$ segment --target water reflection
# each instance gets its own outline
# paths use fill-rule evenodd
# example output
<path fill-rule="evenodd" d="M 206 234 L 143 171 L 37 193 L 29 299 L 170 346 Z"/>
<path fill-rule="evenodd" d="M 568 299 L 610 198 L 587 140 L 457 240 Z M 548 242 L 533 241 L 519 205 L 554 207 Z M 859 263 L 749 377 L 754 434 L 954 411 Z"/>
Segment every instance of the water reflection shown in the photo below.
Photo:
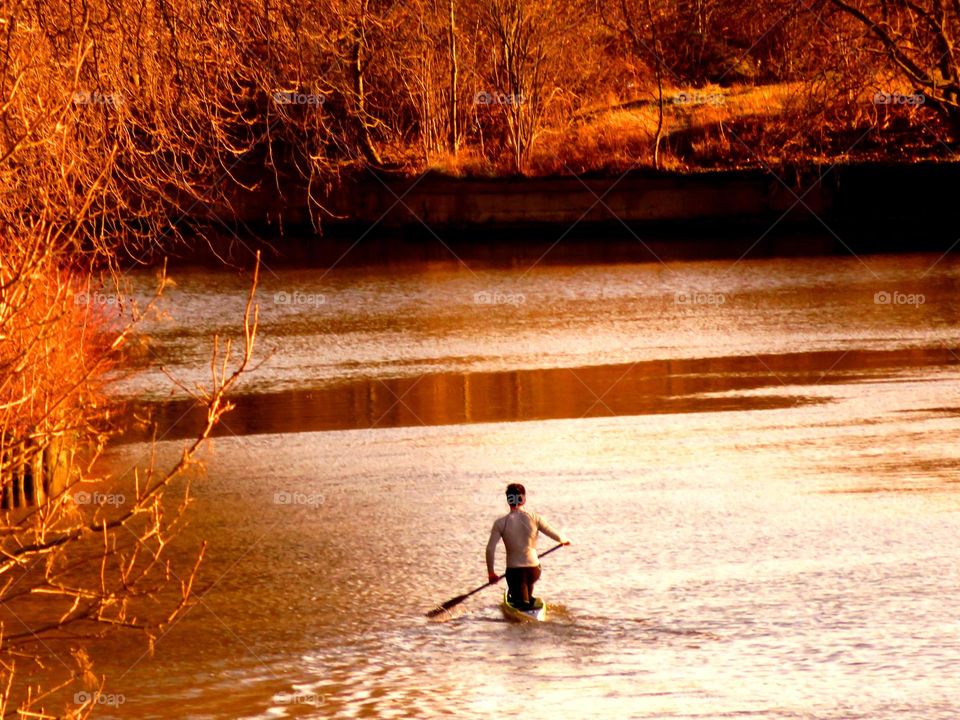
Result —
<path fill-rule="evenodd" d="M 830 351 L 654 361 L 585 367 L 466 373 L 439 373 L 412 377 L 360 380 L 327 384 L 312 388 L 234 397 L 235 407 L 215 433 L 228 435 L 495 422 L 567 418 L 770 409 L 823 402 L 824 397 L 807 395 L 802 388 L 821 384 L 883 379 L 907 368 L 959 364 L 960 360 L 949 348 L 943 347 L 880 351 Z M 135 405 L 135 415 L 153 420 L 159 436 L 171 439 L 195 436 L 205 422 L 205 411 L 190 400 L 164 401 Z M 127 440 L 143 439 L 150 426 L 143 425 L 128 434 Z"/>

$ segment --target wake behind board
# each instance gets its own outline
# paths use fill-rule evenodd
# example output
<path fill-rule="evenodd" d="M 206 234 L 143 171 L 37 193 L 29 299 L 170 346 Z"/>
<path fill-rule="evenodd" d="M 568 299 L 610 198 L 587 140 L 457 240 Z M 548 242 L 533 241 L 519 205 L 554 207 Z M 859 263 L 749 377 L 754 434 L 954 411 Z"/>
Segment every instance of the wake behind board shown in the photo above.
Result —
<path fill-rule="evenodd" d="M 523 622 L 534 622 L 546 620 L 546 604 L 542 598 L 536 598 L 534 608 L 530 610 L 522 610 L 514 606 L 509 602 L 507 589 L 505 590 L 501 604 L 501 608 L 504 615 L 508 620 Z"/>

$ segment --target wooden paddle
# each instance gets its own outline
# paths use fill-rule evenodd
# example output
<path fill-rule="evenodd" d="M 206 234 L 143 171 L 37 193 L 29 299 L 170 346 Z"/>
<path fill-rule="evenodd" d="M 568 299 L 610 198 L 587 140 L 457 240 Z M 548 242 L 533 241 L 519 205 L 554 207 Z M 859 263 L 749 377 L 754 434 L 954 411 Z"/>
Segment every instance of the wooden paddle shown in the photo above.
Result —
<path fill-rule="evenodd" d="M 458 605 L 471 596 L 491 585 L 497 584 L 493 582 L 489 582 L 467 593 L 455 597 L 438 606 L 426 614 L 427 617 L 435 617 L 445 612 Z M 564 546 L 563 544 L 559 544 L 542 553 L 538 553 L 541 558 Z M 503 579 L 506 575 L 499 575 L 497 581 Z"/>

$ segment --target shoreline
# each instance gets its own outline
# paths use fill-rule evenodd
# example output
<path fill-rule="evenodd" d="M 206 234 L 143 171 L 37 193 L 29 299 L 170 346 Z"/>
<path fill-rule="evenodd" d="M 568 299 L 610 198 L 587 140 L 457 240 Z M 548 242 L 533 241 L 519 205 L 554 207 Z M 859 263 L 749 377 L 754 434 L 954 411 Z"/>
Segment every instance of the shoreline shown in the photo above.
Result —
<path fill-rule="evenodd" d="M 671 172 L 642 169 L 619 175 L 596 173 L 582 176 L 457 178 L 431 172 L 418 176 L 367 173 L 352 178 L 326 199 L 334 218 L 326 218 L 319 234 L 302 208 L 291 202 L 302 190 L 252 192 L 236 199 L 235 238 L 226 231 L 186 249 L 192 262 L 220 257 L 239 262 L 259 247 L 267 261 L 330 265 L 350 254 L 350 264 L 377 264 L 399 260 L 437 260 L 454 255 L 465 260 L 496 260 L 504 254 L 535 258 L 560 245 L 561 260 L 576 262 L 586 256 L 609 255 L 611 261 L 740 257 L 746 253 L 758 257 L 946 251 L 960 235 L 952 194 L 960 184 L 960 163 L 923 162 L 910 164 L 868 163 L 778 168 L 777 174 L 761 169 Z"/>

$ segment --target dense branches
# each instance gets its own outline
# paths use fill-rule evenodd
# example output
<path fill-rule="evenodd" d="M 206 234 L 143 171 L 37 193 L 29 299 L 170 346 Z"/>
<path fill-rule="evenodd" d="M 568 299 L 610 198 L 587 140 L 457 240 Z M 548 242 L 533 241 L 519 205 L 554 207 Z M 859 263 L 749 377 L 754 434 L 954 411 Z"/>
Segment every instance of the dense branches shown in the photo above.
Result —
<path fill-rule="evenodd" d="M 955 133 L 960 133 L 960 60 L 955 44 L 960 38 L 960 7 L 955 3 L 933 0 L 914 2 L 848 2 L 844 0 L 829 0 L 830 4 L 863 27 L 867 34 L 868 47 L 873 46 L 882 53 L 888 66 L 898 72 L 917 91 L 923 93 L 926 104 L 940 114 L 952 127 Z"/>

